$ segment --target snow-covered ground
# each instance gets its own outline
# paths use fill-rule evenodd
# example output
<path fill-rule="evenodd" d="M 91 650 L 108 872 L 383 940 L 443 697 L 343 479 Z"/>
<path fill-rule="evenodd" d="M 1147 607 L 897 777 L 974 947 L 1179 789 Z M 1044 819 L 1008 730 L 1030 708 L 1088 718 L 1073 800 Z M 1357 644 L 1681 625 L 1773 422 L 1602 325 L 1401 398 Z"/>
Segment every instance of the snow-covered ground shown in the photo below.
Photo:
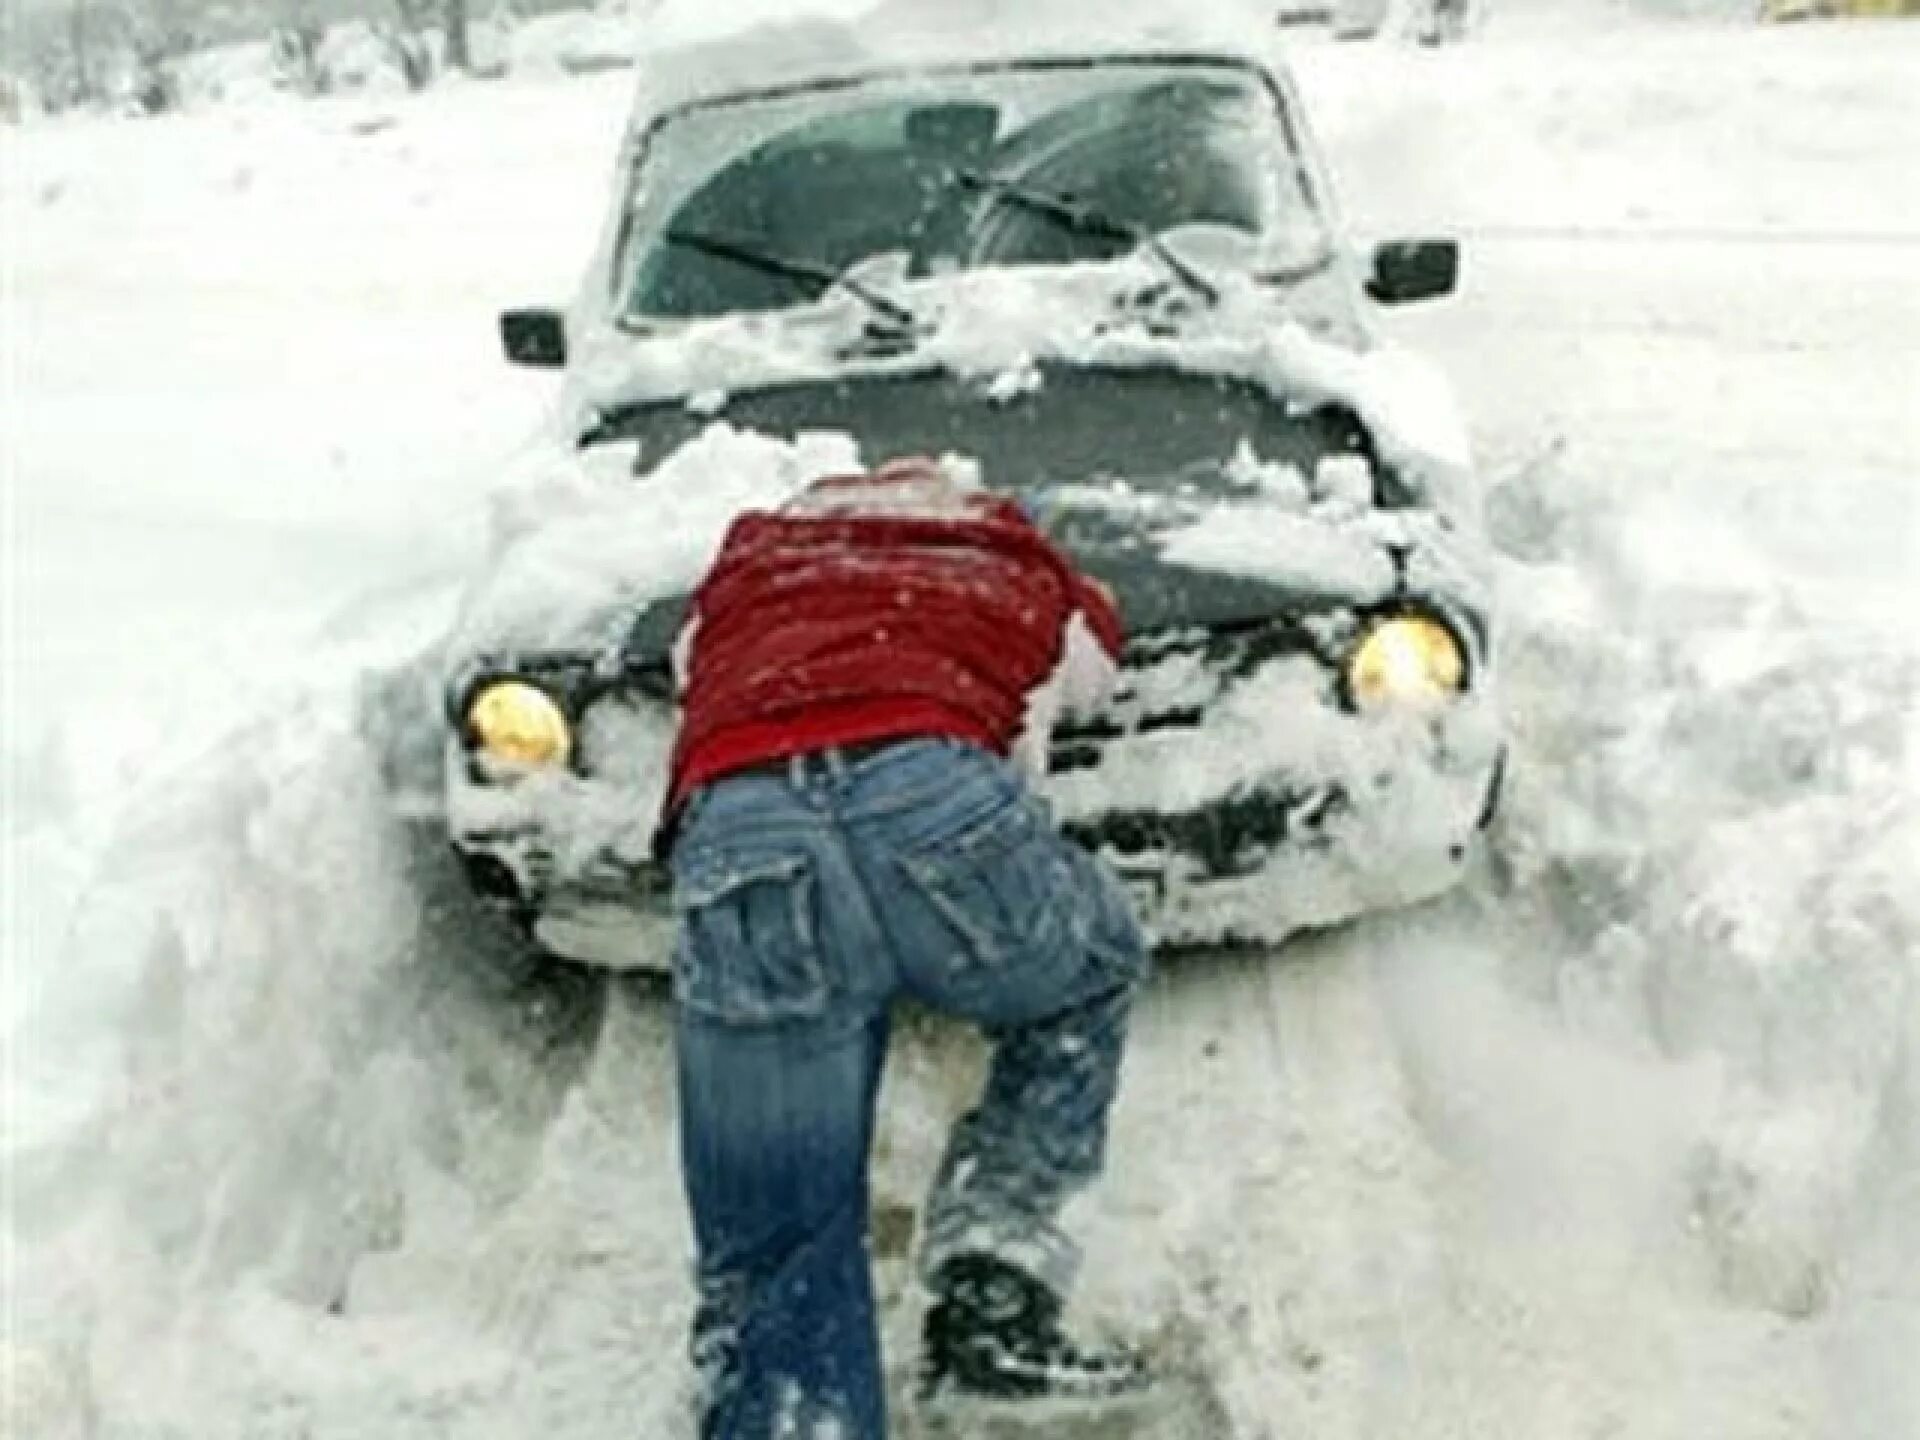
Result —
<path fill-rule="evenodd" d="M 1769 30 L 1496 17 L 1482 40 L 1448 50 L 1312 46 L 1298 66 L 1355 222 L 1380 234 L 1458 228 L 1469 242 L 1463 295 L 1391 323 L 1457 376 L 1493 487 L 1519 763 L 1487 863 L 1450 901 L 1157 986 L 1132 1051 L 1111 1182 L 1090 1206 L 1089 1312 L 1156 1332 L 1213 1396 L 1190 1435 L 1914 1440 L 1920 1423 L 1920 657 L 1909 620 L 1920 541 L 1920 197 L 1909 177 L 1920 143 L 1920 28 L 1889 23 Z M 547 402 L 551 381 L 497 362 L 492 312 L 567 294 L 592 237 L 629 81 L 620 76 L 457 88 L 420 98 L 235 107 L 146 124 L 62 123 L 4 135 L 6 402 L 6 1029 L 5 1433 L 34 1437 L 677 1436 L 687 1246 L 674 1172 L 663 1016 L 646 991 L 554 992 L 469 962 L 417 907 L 353 717 L 356 678 L 440 630 L 484 538 L 485 498 Z M 913 1024 L 890 1071 L 880 1173 L 882 1278 L 900 1296 L 899 1236 L 978 1056 L 940 1028 Z M 912 1301 L 889 1309 L 895 1355 L 908 1354 Z"/>

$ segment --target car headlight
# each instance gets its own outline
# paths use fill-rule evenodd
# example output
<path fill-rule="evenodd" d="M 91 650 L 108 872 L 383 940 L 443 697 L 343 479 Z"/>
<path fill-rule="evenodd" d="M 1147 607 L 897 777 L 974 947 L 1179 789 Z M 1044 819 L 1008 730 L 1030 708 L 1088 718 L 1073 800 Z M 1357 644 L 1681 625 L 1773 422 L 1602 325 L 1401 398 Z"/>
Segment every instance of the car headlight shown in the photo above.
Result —
<path fill-rule="evenodd" d="M 544 689 L 521 679 L 500 679 L 478 687 L 466 704 L 465 725 L 469 744 L 490 759 L 522 767 L 564 766 L 571 754 L 573 737 L 564 707 Z"/>
<path fill-rule="evenodd" d="M 1397 705 L 1417 707 L 1447 701 L 1460 693 L 1466 680 L 1466 658 L 1458 638 L 1446 624 L 1429 616 L 1403 614 L 1379 620 L 1367 631 L 1347 661 L 1345 673 L 1346 692 L 1354 704 L 1363 709 Z"/>

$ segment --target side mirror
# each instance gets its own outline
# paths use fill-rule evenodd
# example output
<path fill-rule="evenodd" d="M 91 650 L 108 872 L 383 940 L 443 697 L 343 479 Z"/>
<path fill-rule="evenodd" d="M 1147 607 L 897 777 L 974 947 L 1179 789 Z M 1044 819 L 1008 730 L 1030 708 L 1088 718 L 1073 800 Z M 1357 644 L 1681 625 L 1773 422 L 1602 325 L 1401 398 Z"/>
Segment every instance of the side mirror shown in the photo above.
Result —
<path fill-rule="evenodd" d="M 500 335 L 506 358 L 512 364 L 545 368 L 563 368 L 568 358 L 564 314 L 552 309 L 534 308 L 504 311 L 499 318 Z"/>
<path fill-rule="evenodd" d="M 1331 5 L 1332 37 L 1340 41 L 1356 41 L 1373 39 L 1381 33 L 1388 19 L 1389 0 L 1334 0 Z"/>
<path fill-rule="evenodd" d="M 1371 272 L 1364 287 L 1368 297 L 1381 304 L 1399 304 L 1427 299 L 1451 293 L 1456 288 L 1459 266 L 1459 244 L 1453 239 L 1391 240 L 1376 247 L 1372 256 Z"/>

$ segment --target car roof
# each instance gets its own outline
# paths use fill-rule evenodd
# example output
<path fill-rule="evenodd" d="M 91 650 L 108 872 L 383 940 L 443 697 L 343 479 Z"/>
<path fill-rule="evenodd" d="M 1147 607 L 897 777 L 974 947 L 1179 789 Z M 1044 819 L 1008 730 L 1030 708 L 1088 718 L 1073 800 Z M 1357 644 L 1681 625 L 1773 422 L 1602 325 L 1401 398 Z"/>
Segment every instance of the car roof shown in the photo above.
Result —
<path fill-rule="evenodd" d="M 722 37 L 668 44 L 641 56 L 632 119 L 635 130 L 643 129 L 658 117 L 684 107 L 768 89 L 784 89 L 874 73 L 1019 60 L 1205 57 L 1277 70 L 1280 64 L 1274 29 L 1242 6 L 1195 0 L 1158 15 L 1077 3 L 1063 6 L 1034 5 L 1030 0 L 884 0 L 875 8 L 851 20 L 819 16 L 764 22 Z"/>

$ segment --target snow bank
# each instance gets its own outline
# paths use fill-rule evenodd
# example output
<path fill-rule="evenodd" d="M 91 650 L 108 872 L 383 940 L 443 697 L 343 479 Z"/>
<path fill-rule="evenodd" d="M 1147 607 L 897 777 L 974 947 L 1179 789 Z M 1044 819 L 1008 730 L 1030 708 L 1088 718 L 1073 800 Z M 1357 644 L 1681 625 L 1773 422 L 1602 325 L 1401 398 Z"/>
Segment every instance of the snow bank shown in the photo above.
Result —
<path fill-rule="evenodd" d="M 1318 70 L 1354 191 L 1507 225 L 1737 223 L 1783 243 L 1549 243 L 1469 250 L 1469 292 L 1448 311 L 1402 322 L 1461 380 L 1499 484 L 1490 502 L 1509 621 L 1502 676 L 1515 712 L 1516 767 L 1486 870 L 1452 901 L 1288 950 L 1169 975 L 1146 1001 L 1134 1040 L 1108 1184 L 1087 1206 L 1093 1320 L 1140 1325 L 1210 1396 L 1191 1434 L 1895 1440 L 1920 1432 L 1915 656 L 1904 604 L 1913 534 L 1905 253 L 1787 239 L 1846 212 L 1880 236 L 1906 223 L 1907 192 L 1890 183 L 1909 112 L 1908 31 L 1860 28 L 1570 55 L 1487 41 L 1376 72 Z M 360 681 L 440 632 L 455 612 L 420 563 L 465 506 L 475 534 L 431 556 L 440 577 L 468 574 L 489 476 L 546 394 L 479 378 L 494 294 L 572 273 L 626 86 L 452 92 L 150 125 L 32 130 L 2 176 L 31 344 L 21 348 L 15 488 L 25 561 L 17 583 L 41 646 L 8 698 L 9 1435 L 402 1438 L 687 1435 L 681 1391 L 686 1239 L 668 1120 L 671 1071 L 662 1009 L 644 991 L 538 981 L 469 916 L 372 778 L 388 736 L 364 728 Z M 971 1042 L 907 1015 L 885 1094 L 876 1249 L 892 1354 L 910 1355 L 904 1247 L 945 1121 L 979 1075 Z M 357 651 L 310 645 L 311 618 L 365 585 L 411 598 L 372 600 L 343 626 Z M 1387 136 L 1438 136 L 1423 195 Z M 287 595 L 274 614 L 248 613 L 264 573 Z M 779 466 L 743 466 L 743 485 L 778 485 Z M 1786 145 L 1727 145 L 1738 125 Z"/>
<path fill-rule="evenodd" d="M 1333 46 L 1314 49 L 1297 74 L 1318 132 L 1339 156 L 1347 212 L 1375 233 L 1464 233 L 1464 284 L 1473 285 L 1476 235 L 1720 235 L 1731 244 L 1724 263 L 1754 263 L 1752 248 L 1770 235 L 1911 237 L 1920 233 L 1920 197 L 1904 179 L 1920 135 L 1920 110 L 1910 100 L 1911 28 L 1897 22 L 1745 29 L 1628 25 L 1605 35 L 1502 39 L 1506 8 L 1498 5 L 1484 41 L 1410 55 L 1391 46 Z M 1397 94 L 1424 117 L 1411 131 L 1370 97 L 1381 89 Z M 1581 271 L 1570 265 L 1565 283 L 1577 292 Z"/>

